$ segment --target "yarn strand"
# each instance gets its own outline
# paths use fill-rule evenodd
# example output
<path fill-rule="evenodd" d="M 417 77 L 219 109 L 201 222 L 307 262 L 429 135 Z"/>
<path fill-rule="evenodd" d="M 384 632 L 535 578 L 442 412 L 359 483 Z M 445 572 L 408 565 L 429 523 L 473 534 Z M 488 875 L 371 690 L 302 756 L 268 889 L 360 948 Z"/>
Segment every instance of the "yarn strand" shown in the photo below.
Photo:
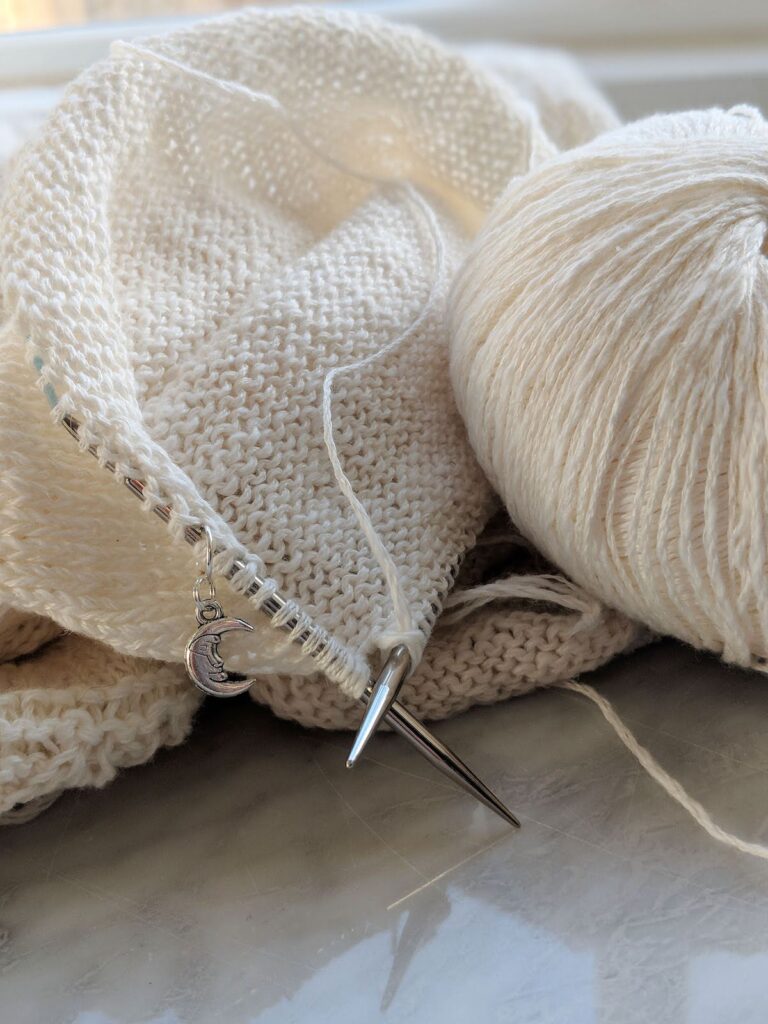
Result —
<path fill-rule="evenodd" d="M 666 771 L 655 758 L 637 739 L 619 717 L 610 703 L 591 686 L 570 680 L 555 683 L 557 687 L 582 695 L 594 703 L 629 752 L 634 756 L 650 777 L 654 779 L 675 802 L 684 809 L 711 838 L 739 852 L 764 860 L 768 860 L 768 847 L 741 838 L 727 831 L 717 824 L 706 809 L 685 790 L 683 786 Z"/>
<path fill-rule="evenodd" d="M 457 622 L 492 601 L 518 599 L 552 604 L 579 613 L 575 629 L 592 627 L 599 621 L 604 607 L 594 598 L 579 587 L 563 577 L 551 574 L 535 575 L 512 575 L 503 579 L 453 592 L 445 601 L 442 622 L 446 624 Z"/>
<path fill-rule="evenodd" d="M 285 106 L 273 95 L 253 90 L 241 83 L 224 80 L 139 44 L 118 41 L 111 46 L 112 55 L 124 53 L 155 61 L 173 70 L 197 79 L 227 94 L 265 105 L 278 114 L 287 128 L 302 146 L 339 172 L 369 184 L 400 189 L 410 204 L 416 207 L 430 234 L 434 256 L 434 275 L 425 304 L 411 323 L 391 341 L 359 360 L 329 370 L 323 381 L 322 415 L 324 443 L 336 483 L 351 509 L 375 559 L 381 569 L 393 609 L 393 626 L 376 639 L 379 646 L 386 650 L 401 642 L 409 648 L 413 666 L 419 662 L 426 640 L 424 633 L 418 629 L 395 562 L 374 526 L 369 513 L 355 493 L 353 486 L 342 466 L 333 431 L 333 383 L 339 375 L 361 369 L 398 348 L 415 333 L 433 312 L 445 278 L 445 250 L 440 229 L 434 211 L 413 185 L 404 179 L 368 174 L 339 160 L 315 144 L 296 124 Z"/>
<path fill-rule="evenodd" d="M 324 378 L 322 408 L 324 441 L 337 485 L 349 504 L 376 560 L 381 568 L 389 590 L 394 613 L 394 628 L 378 639 L 381 647 L 390 649 L 399 643 L 405 644 L 410 651 L 412 664 L 417 664 L 421 657 L 426 639 L 424 635 L 417 627 L 395 563 L 375 528 L 368 512 L 354 491 L 352 484 L 342 467 L 333 432 L 333 383 L 337 376 L 363 367 L 398 348 L 413 335 L 432 312 L 445 276 L 444 263 L 444 247 L 434 212 L 414 188 L 406 183 L 402 183 L 412 202 L 416 203 L 430 230 L 434 247 L 435 273 L 427 300 L 418 316 L 406 329 L 383 347 L 352 363 L 331 369 Z"/>

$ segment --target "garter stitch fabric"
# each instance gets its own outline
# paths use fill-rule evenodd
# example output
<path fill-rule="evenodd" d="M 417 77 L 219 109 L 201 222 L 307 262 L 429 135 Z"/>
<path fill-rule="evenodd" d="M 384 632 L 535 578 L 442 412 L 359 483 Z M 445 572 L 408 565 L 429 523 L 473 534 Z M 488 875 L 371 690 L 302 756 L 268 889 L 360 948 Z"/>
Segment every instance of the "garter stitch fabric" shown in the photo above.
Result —
<path fill-rule="evenodd" d="M 581 594 L 593 608 L 589 616 L 552 603 L 513 598 L 488 604 L 454 622 L 454 612 L 449 608 L 438 620 L 420 665 L 403 685 L 400 700 L 421 719 L 434 720 L 457 714 L 476 704 L 488 704 L 559 683 L 603 665 L 613 657 L 647 642 L 650 636 L 630 620 Z M 268 704 L 275 713 L 307 726 L 334 729 L 356 729 L 361 717 L 360 708 L 321 677 L 274 677 L 266 678 L 250 691 L 254 700 Z M 525 581 L 542 580 L 541 567 L 521 558 L 518 546 L 499 542 L 496 520 L 464 563 L 452 597 L 501 577 L 508 581 L 512 573 L 519 574 L 521 592 Z"/>
<path fill-rule="evenodd" d="M 345 642 L 366 654 L 391 613 L 380 573 L 329 472 L 316 408 L 323 367 L 385 343 L 419 317 L 435 279 L 432 239 L 397 195 L 363 197 L 319 160 L 309 181 L 291 177 L 309 161 L 260 110 L 236 109 L 236 155 L 247 128 L 260 150 L 250 182 L 229 166 L 225 184 L 204 165 L 182 123 L 201 117 L 219 159 L 221 99 L 135 53 L 98 66 L 73 86 L 37 141 L 19 158 L 4 216 L 4 267 L 0 346 L 0 590 L 8 603 L 0 619 L 0 662 L 39 651 L 21 663 L 0 664 L 0 805 L 7 821 L 22 819 L 13 807 L 73 786 L 102 785 L 120 769 L 187 735 L 199 698 L 181 667 L 143 657 L 177 660 L 189 630 L 195 560 L 49 417 L 47 400 L 68 394 L 57 377 L 41 395 L 26 340 L 31 324 L 83 347 L 87 380 L 102 357 L 105 380 L 128 367 L 134 383 L 115 410 L 112 393 L 95 396 L 114 444 L 141 429 L 141 451 L 194 496 L 187 515 L 221 513 L 220 534 L 237 536 L 234 552 L 257 551 L 262 565 Z M 361 152 L 377 167 L 429 178 L 454 260 L 508 178 L 539 158 L 615 124 L 615 115 L 571 65 L 559 56 L 514 49 L 492 75 L 418 34 L 369 19 L 315 12 L 241 15 L 147 44 L 180 61 L 256 85 L 265 80 L 308 124 L 326 126 L 320 142 L 352 164 Z M 396 555 L 426 631 L 456 567 L 496 503 L 466 445 L 447 383 L 441 306 L 411 341 L 423 354 L 389 357 L 337 386 L 335 424 L 343 465 Z M 584 672 L 639 641 L 637 626 L 607 610 L 588 624 L 567 608 L 514 600 L 477 609 L 458 623 L 438 627 L 402 696 L 421 717 L 439 718 Z M 272 630 L 264 630 L 245 669 L 262 673 L 251 694 L 279 714 L 313 727 L 355 728 L 360 707 L 332 683 L 276 645 Z M 473 586 L 515 568 L 495 541 L 465 562 L 459 587 Z M 117 369 L 110 336 L 94 349 L 88 328 L 108 313 L 124 348 Z M 91 246 L 87 280 L 72 269 L 68 233 Z M 250 606 L 221 586 L 225 608 L 258 622 Z M 90 292 L 106 250 L 109 292 Z M 323 102 L 305 89 L 341 77 Z M 349 154 L 343 132 L 351 123 L 360 135 Z M 88 635 L 59 638 L 64 626 Z M 137 90 L 143 102 L 125 109 Z"/>
<path fill-rule="evenodd" d="M 6 609 L 0 618 L 0 706 L 0 825 L 20 824 L 48 806 L 51 797 L 70 787 L 105 786 L 120 769 L 149 760 L 160 747 L 177 745 L 187 737 L 202 695 L 190 685 L 184 668 L 123 655 L 84 637 L 60 636 L 61 629 L 48 620 Z M 605 609 L 594 623 L 580 623 L 578 615 L 563 608 L 509 601 L 505 606 L 481 608 L 457 624 L 437 625 L 422 662 L 403 688 L 402 701 L 422 719 L 442 719 L 479 703 L 489 703 L 559 683 L 597 667 L 647 639 L 635 623 Z M 275 713 L 309 727 L 355 729 L 360 721 L 360 707 L 325 679 L 316 675 L 308 677 L 267 676 L 251 692 L 254 700 L 267 704 Z M 474 586 L 511 556 L 495 543 L 475 551 L 461 572 L 460 586 Z"/>
<path fill-rule="evenodd" d="M 41 649 L 38 654 L 0 668 L 0 814 L 68 787 L 102 786 L 114 777 L 118 769 L 148 761 L 159 747 L 176 745 L 187 737 L 193 715 L 200 699 L 181 668 L 129 657 L 81 637 L 68 636 Z"/>
<path fill-rule="evenodd" d="M 756 110 L 742 108 L 660 116 L 605 134 L 514 181 L 496 207 L 457 279 L 452 306 L 452 368 L 455 387 L 475 450 L 521 531 L 554 563 L 601 600 L 656 630 L 721 654 L 726 661 L 764 669 L 768 651 L 768 252 L 768 126 Z"/>
<path fill-rule="evenodd" d="M 352 695 L 367 684 L 370 658 L 402 637 L 419 654 L 459 565 L 496 503 L 467 443 L 446 370 L 444 287 L 466 244 L 510 178 L 557 151 L 530 100 L 417 32 L 360 16 L 309 10 L 248 13 L 205 23 L 135 47 L 121 47 L 71 85 L 36 140 L 23 151 L 7 186 L 0 231 L 2 403 L 7 467 L 0 484 L 0 598 L 127 653 L 180 662 L 189 629 L 195 555 L 167 535 L 54 421 L 71 412 L 84 426 L 84 434 L 123 474 L 145 480 L 149 496 L 173 505 L 176 535 L 186 523 L 206 522 L 223 550 L 218 571 L 238 557 L 248 565 L 222 599 L 229 613 L 255 620 L 248 673 L 311 672 L 315 667 L 240 596 L 255 574 L 264 575 L 330 632 L 337 645 L 335 682 Z M 382 353 L 336 379 L 331 405 L 332 431 L 344 470 L 391 560 L 413 627 L 394 620 L 391 589 L 332 471 L 323 436 L 322 389 L 328 370 Z M 396 183 L 420 190 L 430 217 Z M 444 250 L 441 269 L 432 227 Z"/>
<path fill-rule="evenodd" d="M 460 559 L 489 515 L 494 500 L 465 440 L 446 374 L 441 287 L 434 242 L 419 211 L 395 188 L 375 186 L 337 170 L 320 152 L 364 175 L 408 180 L 428 192 L 451 265 L 510 174 L 525 171 L 537 149 L 553 150 L 532 108 L 418 33 L 355 17 L 298 10 L 290 13 L 245 13 L 146 42 L 143 52 L 124 49 L 74 82 L 35 142 L 22 154 L 8 184 L 2 221 L 3 351 L 14 367 L 3 403 L 17 407 L 36 367 L 58 417 L 71 412 L 84 426 L 84 433 L 124 474 L 146 480 L 149 496 L 174 506 L 176 532 L 186 523 L 206 522 L 224 552 L 217 569 L 240 557 L 249 566 L 234 583 L 241 592 L 256 573 L 269 578 L 332 634 L 339 647 L 336 682 L 353 695 L 367 684 L 369 655 L 397 639 L 386 581 L 331 471 L 322 433 L 322 386 L 328 370 L 371 355 L 408 331 L 438 286 L 441 302 L 397 350 L 338 379 L 332 421 L 345 470 L 392 558 L 422 646 Z M 54 426 L 39 394 L 20 418 L 28 439 L 16 453 L 16 477 L 6 489 L 21 500 L 47 509 L 28 532 L 16 508 L 2 525 L 3 591 L 19 603 L 127 653 L 179 661 L 189 632 L 194 555 L 150 523 L 98 465 L 89 466 L 60 426 Z M 228 612 L 255 619 L 250 674 L 315 668 L 237 594 L 225 596 Z M 289 114 L 291 129 L 269 104 L 251 98 L 268 90 Z M 235 94 L 216 87 L 216 80 L 241 86 Z M 66 537 L 67 560 L 53 553 Z"/>
<path fill-rule="evenodd" d="M 21 612 L 8 606 L 0 608 L 0 663 L 21 658 L 38 650 L 47 643 L 59 637 L 63 630 L 51 620 L 37 615 Z"/>
<path fill-rule="evenodd" d="M 183 668 L 125 656 L 84 637 L 62 637 L 62 629 L 50 620 L 7 607 L 0 610 L 0 826 L 22 824 L 41 813 L 67 788 L 106 785 L 121 768 L 147 762 L 160 747 L 180 744 L 187 736 L 202 695 L 190 686 Z"/>

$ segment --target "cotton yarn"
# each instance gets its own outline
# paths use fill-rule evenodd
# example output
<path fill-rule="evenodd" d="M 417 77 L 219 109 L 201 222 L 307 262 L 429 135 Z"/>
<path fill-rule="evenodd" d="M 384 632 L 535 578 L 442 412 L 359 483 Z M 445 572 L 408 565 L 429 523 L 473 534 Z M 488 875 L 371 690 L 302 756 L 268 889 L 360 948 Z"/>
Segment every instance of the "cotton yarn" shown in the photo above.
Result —
<path fill-rule="evenodd" d="M 658 631 L 721 654 L 727 662 L 762 668 L 768 655 L 768 271 L 765 240 L 768 215 L 768 125 L 754 109 L 740 108 L 655 117 L 605 134 L 542 165 L 514 181 L 496 205 L 457 278 L 450 307 L 452 380 L 475 452 L 519 528 L 551 561 L 602 601 Z"/>
<path fill-rule="evenodd" d="M 63 636 L 54 622 L 7 608 L 0 610 L 0 825 L 21 823 L 48 806 L 53 796 L 70 787 L 104 786 L 119 769 L 148 760 L 159 747 L 178 744 L 187 737 L 201 699 L 182 666 L 126 656 L 84 636 Z M 560 683 L 595 668 L 646 639 L 636 625 L 619 614 L 602 609 L 596 621 L 587 603 L 580 613 L 571 608 L 522 600 L 472 610 L 458 623 L 439 621 L 420 665 L 405 684 L 402 701 L 422 719 L 445 718 L 478 703 L 489 703 Z M 359 725 L 360 706 L 318 674 L 309 677 L 266 675 L 252 690 L 252 697 L 280 716 L 313 728 L 352 729 Z M 492 525 L 464 564 L 456 593 L 475 591 L 489 573 L 515 564 L 515 543 L 505 545 Z M 518 564 L 518 579 L 524 582 L 541 578 Z M 572 587 L 568 599 L 572 606 L 578 599 L 578 588 Z"/>
<path fill-rule="evenodd" d="M 423 718 L 437 718 L 544 685 L 563 686 L 593 700 L 628 748 L 713 837 L 759 857 L 768 851 L 725 833 L 639 745 L 599 693 L 568 678 L 644 641 L 648 633 L 595 597 L 599 590 L 509 557 L 520 541 L 510 524 L 475 541 L 497 503 L 467 445 L 445 373 L 444 281 L 510 178 L 534 182 L 558 166 L 557 151 L 615 126 L 616 117 L 566 60 L 511 50 L 493 76 L 415 32 L 349 14 L 297 11 L 238 15 L 140 44 L 124 45 L 75 84 L 11 175 L 2 217 L 0 339 L 0 666 L 0 824 L 22 823 L 70 786 L 103 785 L 119 770 L 185 738 L 200 700 L 177 660 L 189 626 L 187 590 L 194 566 L 98 465 L 75 449 L 57 421 L 69 410 L 83 423 L 85 438 L 124 475 L 143 477 L 153 499 L 173 502 L 176 529 L 203 519 L 225 549 L 218 570 L 233 556 L 248 562 L 227 603 L 232 612 L 250 614 L 241 596 L 253 573 L 265 571 L 334 635 L 333 669 L 325 679 L 280 644 L 263 620 L 247 671 L 259 674 L 251 695 L 285 717 L 325 728 L 355 727 L 360 713 L 352 698 L 367 681 L 372 653 L 400 638 L 423 657 L 403 689 L 403 701 Z M 519 252 L 557 235 L 557 217 L 538 235 L 519 234 Z M 639 220 L 660 235 L 651 200 Z M 546 367 L 525 377 L 532 389 L 552 376 Z M 559 282 L 590 277 L 589 261 Z M 629 194 L 616 187 L 613 207 Z M 633 129 L 639 148 L 647 128 Z"/>
<path fill-rule="evenodd" d="M 221 553 L 214 568 L 222 575 L 236 558 L 246 566 L 222 598 L 230 614 L 254 620 L 253 642 L 241 670 L 253 676 L 315 673 L 317 664 L 256 611 L 275 586 L 331 635 L 334 647 L 324 673 L 349 697 L 361 694 L 384 647 L 407 642 L 417 662 L 462 560 L 497 504 L 470 449 L 452 395 L 446 361 L 445 296 L 447 282 L 474 232 L 510 177 L 557 150 L 529 100 L 418 32 L 345 12 L 298 10 L 239 13 L 115 50 L 69 88 L 36 139 L 21 153 L 10 176 L 0 220 L 2 428 L 7 454 L 0 506 L 0 599 L 132 655 L 181 662 L 189 628 L 195 557 L 179 539 L 185 525 L 206 522 Z M 79 452 L 59 423 L 69 413 L 80 422 L 84 439 L 125 476 L 144 480 L 149 500 L 174 507 L 170 539 L 98 465 Z M 269 582 L 254 601 L 243 597 L 255 575 Z"/>
<path fill-rule="evenodd" d="M 727 661 L 764 670 L 768 651 L 767 517 L 768 451 L 768 305 L 766 222 L 768 218 L 768 126 L 756 110 L 737 108 L 656 117 L 603 135 L 536 168 L 512 183 L 493 211 L 457 277 L 450 307 L 452 380 L 474 450 L 521 532 L 589 593 L 656 630 L 719 653 Z M 728 833 L 642 746 L 602 695 L 586 684 L 564 680 L 557 685 L 591 700 L 643 768 L 712 838 L 742 853 L 767 861 L 768 847 Z"/>
<path fill-rule="evenodd" d="M 46 799 L 68 787 L 103 786 L 114 778 L 119 769 L 148 761 L 160 747 L 177 745 L 186 738 L 201 698 L 178 667 L 126 656 L 86 638 L 69 635 L 41 649 L 36 656 L 0 666 L 0 824 L 18 822 L 24 818 L 24 805 L 46 806 Z"/>
<path fill-rule="evenodd" d="M 102 454 L 177 509 L 175 527 L 204 518 L 225 550 L 217 571 L 234 555 L 247 560 L 248 574 L 219 592 L 228 612 L 253 620 L 258 635 L 237 667 L 255 677 L 252 695 L 278 714 L 317 728 L 356 728 L 361 709 L 351 696 L 366 684 L 381 647 L 404 635 L 423 656 L 403 691 L 403 701 L 423 718 L 439 718 L 592 669 L 642 639 L 638 626 L 546 568 L 519 564 L 519 542 L 484 526 L 499 504 L 470 449 L 448 379 L 445 298 L 448 278 L 509 179 L 617 122 L 608 105 L 565 57 L 511 49 L 493 74 L 418 32 L 346 11 L 248 11 L 140 43 L 123 44 L 69 87 L 51 117 L 10 168 L 0 230 L 0 684 L 0 812 L 17 822 L 24 806 L 70 786 L 102 785 L 120 769 L 187 735 L 199 700 L 180 662 L 191 624 L 195 557 L 68 436 L 58 420 L 69 409 Z M 240 593 L 257 569 L 334 635 L 344 671 L 329 679 L 291 650 Z"/>

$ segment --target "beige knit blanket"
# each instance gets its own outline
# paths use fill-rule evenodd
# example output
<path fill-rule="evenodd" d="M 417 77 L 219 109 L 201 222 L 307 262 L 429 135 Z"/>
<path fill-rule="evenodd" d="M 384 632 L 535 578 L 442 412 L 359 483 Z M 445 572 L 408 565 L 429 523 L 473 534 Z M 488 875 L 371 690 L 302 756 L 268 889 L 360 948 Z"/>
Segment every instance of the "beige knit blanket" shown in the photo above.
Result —
<path fill-rule="evenodd" d="M 404 689 L 403 701 L 423 717 L 439 718 L 595 667 L 637 640 L 636 628 L 539 564 L 507 523 L 497 520 L 476 544 L 498 504 L 472 456 L 448 384 L 444 301 L 453 271 L 493 202 L 512 176 L 615 123 L 612 112 L 563 57 L 511 50 L 501 70 L 482 69 L 417 32 L 353 14 L 297 11 L 240 14 L 115 51 L 74 83 L 8 175 L 0 224 L 0 598 L 5 608 L 0 633 L 0 812 L 70 786 L 95 785 L 187 734 L 198 699 L 179 662 L 194 620 L 190 594 L 196 559 L 180 540 L 184 525 L 205 522 L 220 548 L 219 572 L 238 559 L 247 566 L 221 596 L 227 611 L 254 622 L 253 640 L 236 665 L 253 677 L 252 696 L 286 717 L 324 728 L 353 727 L 360 715 L 354 700 L 383 652 L 396 641 L 407 643 L 419 665 Z M 335 655 L 326 678 L 243 595 L 255 574 L 266 577 L 334 637 Z M 100 454 L 176 510 L 171 531 L 155 521 L 60 426 L 64 414 L 75 414 Z"/>

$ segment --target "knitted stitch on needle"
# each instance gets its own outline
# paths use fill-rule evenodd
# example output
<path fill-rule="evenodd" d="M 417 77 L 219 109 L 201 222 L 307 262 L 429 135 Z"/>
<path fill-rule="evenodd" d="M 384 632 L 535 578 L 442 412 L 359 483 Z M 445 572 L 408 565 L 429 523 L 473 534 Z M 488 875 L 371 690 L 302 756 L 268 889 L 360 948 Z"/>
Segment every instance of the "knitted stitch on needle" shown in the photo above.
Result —
<path fill-rule="evenodd" d="M 205 521 L 222 551 L 216 567 L 221 573 L 238 557 L 248 567 L 234 579 L 227 611 L 246 619 L 252 611 L 242 594 L 256 573 L 267 577 L 326 629 L 339 645 L 335 681 L 352 696 L 362 691 L 375 650 L 405 632 L 418 654 L 459 565 L 496 503 L 470 450 L 451 393 L 446 367 L 444 311 L 432 229 L 438 230 L 448 275 L 506 181 L 557 150 L 532 102 L 419 33 L 355 15 L 306 11 L 254 13 L 213 21 L 118 52 L 75 82 L 36 141 L 23 152 L 9 184 L 2 220 L 3 350 L 14 363 L 39 359 L 43 385 L 56 395 L 56 419 L 70 412 L 83 424 L 83 436 L 126 475 L 143 479 L 150 495 L 174 506 L 174 527 Z M 180 661 L 188 629 L 193 554 L 167 541 L 99 468 L 81 457 L 39 400 L 25 401 L 31 373 L 20 367 L 5 377 L 4 406 L 25 410 L 2 511 L 0 597 L 129 654 Z M 258 615 L 244 670 L 254 675 L 310 672 L 313 666 Z M 339 465 L 381 544 L 377 553 L 339 485 Z M 339 464 L 328 457 L 328 374 L 334 374 L 332 431 Z M 407 191 L 420 193 L 429 217 L 417 217 Z M 386 180 L 406 183 L 406 191 L 372 183 Z M 45 480 L 45 496 L 36 493 L 31 480 Z"/>
<path fill-rule="evenodd" d="M 135 678 L 131 658 L 180 663 L 191 620 L 195 555 L 173 539 L 93 460 L 80 453 L 58 421 L 69 412 L 83 424 L 84 441 L 176 510 L 174 530 L 203 520 L 222 549 L 218 573 L 238 558 L 247 564 L 223 598 L 228 613 L 253 620 L 257 634 L 234 666 L 259 680 L 253 692 L 282 713 L 314 725 L 350 725 L 352 696 L 364 686 L 379 649 L 402 637 L 419 655 L 458 570 L 497 503 L 467 443 L 447 377 L 444 295 L 448 279 L 508 179 L 616 120 L 603 101 L 564 61 L 550 57 L 540 65 L 521 62 L 514 84 L 411 30 L 349 13 L 297 10 L 241 13 L 120 50 L 76 81 L 10 174 L 0 231 L 0 598 L 10 607 L 82 634 L 107 663 L 107 647 L 125 657 L 119 678 Z M 636 627 L 607 613 L 577 633 L 571 606 L 477 608 L 431 646 L 408 684 L 407 700 L 424 715 L 437 717 L 597 663 L 633 641 Z M 315 674 L 314 664 L 254 612 L 243 593 L 256 572 L 269 578 L 335 638 L 335 686 Z M 62 785 L 93 783 L 107 776 L 84 770 L 59 779 Z M 28 793 L 14 767 L 5 797 Z M 26 689 L 46 663 L 44 650 L 23 678 Z M 81 684 L 87 691 L 99 674 L 89 659 Z M 125 762 L 110 744 L 99 748 L 112 766 Z M 80 750 L 85 738 L 71 731 L 67 749 Z M 53 421 L 39 386 L 56 402 Z M 144 713 L 129 715 L 138 730 Z"/>

